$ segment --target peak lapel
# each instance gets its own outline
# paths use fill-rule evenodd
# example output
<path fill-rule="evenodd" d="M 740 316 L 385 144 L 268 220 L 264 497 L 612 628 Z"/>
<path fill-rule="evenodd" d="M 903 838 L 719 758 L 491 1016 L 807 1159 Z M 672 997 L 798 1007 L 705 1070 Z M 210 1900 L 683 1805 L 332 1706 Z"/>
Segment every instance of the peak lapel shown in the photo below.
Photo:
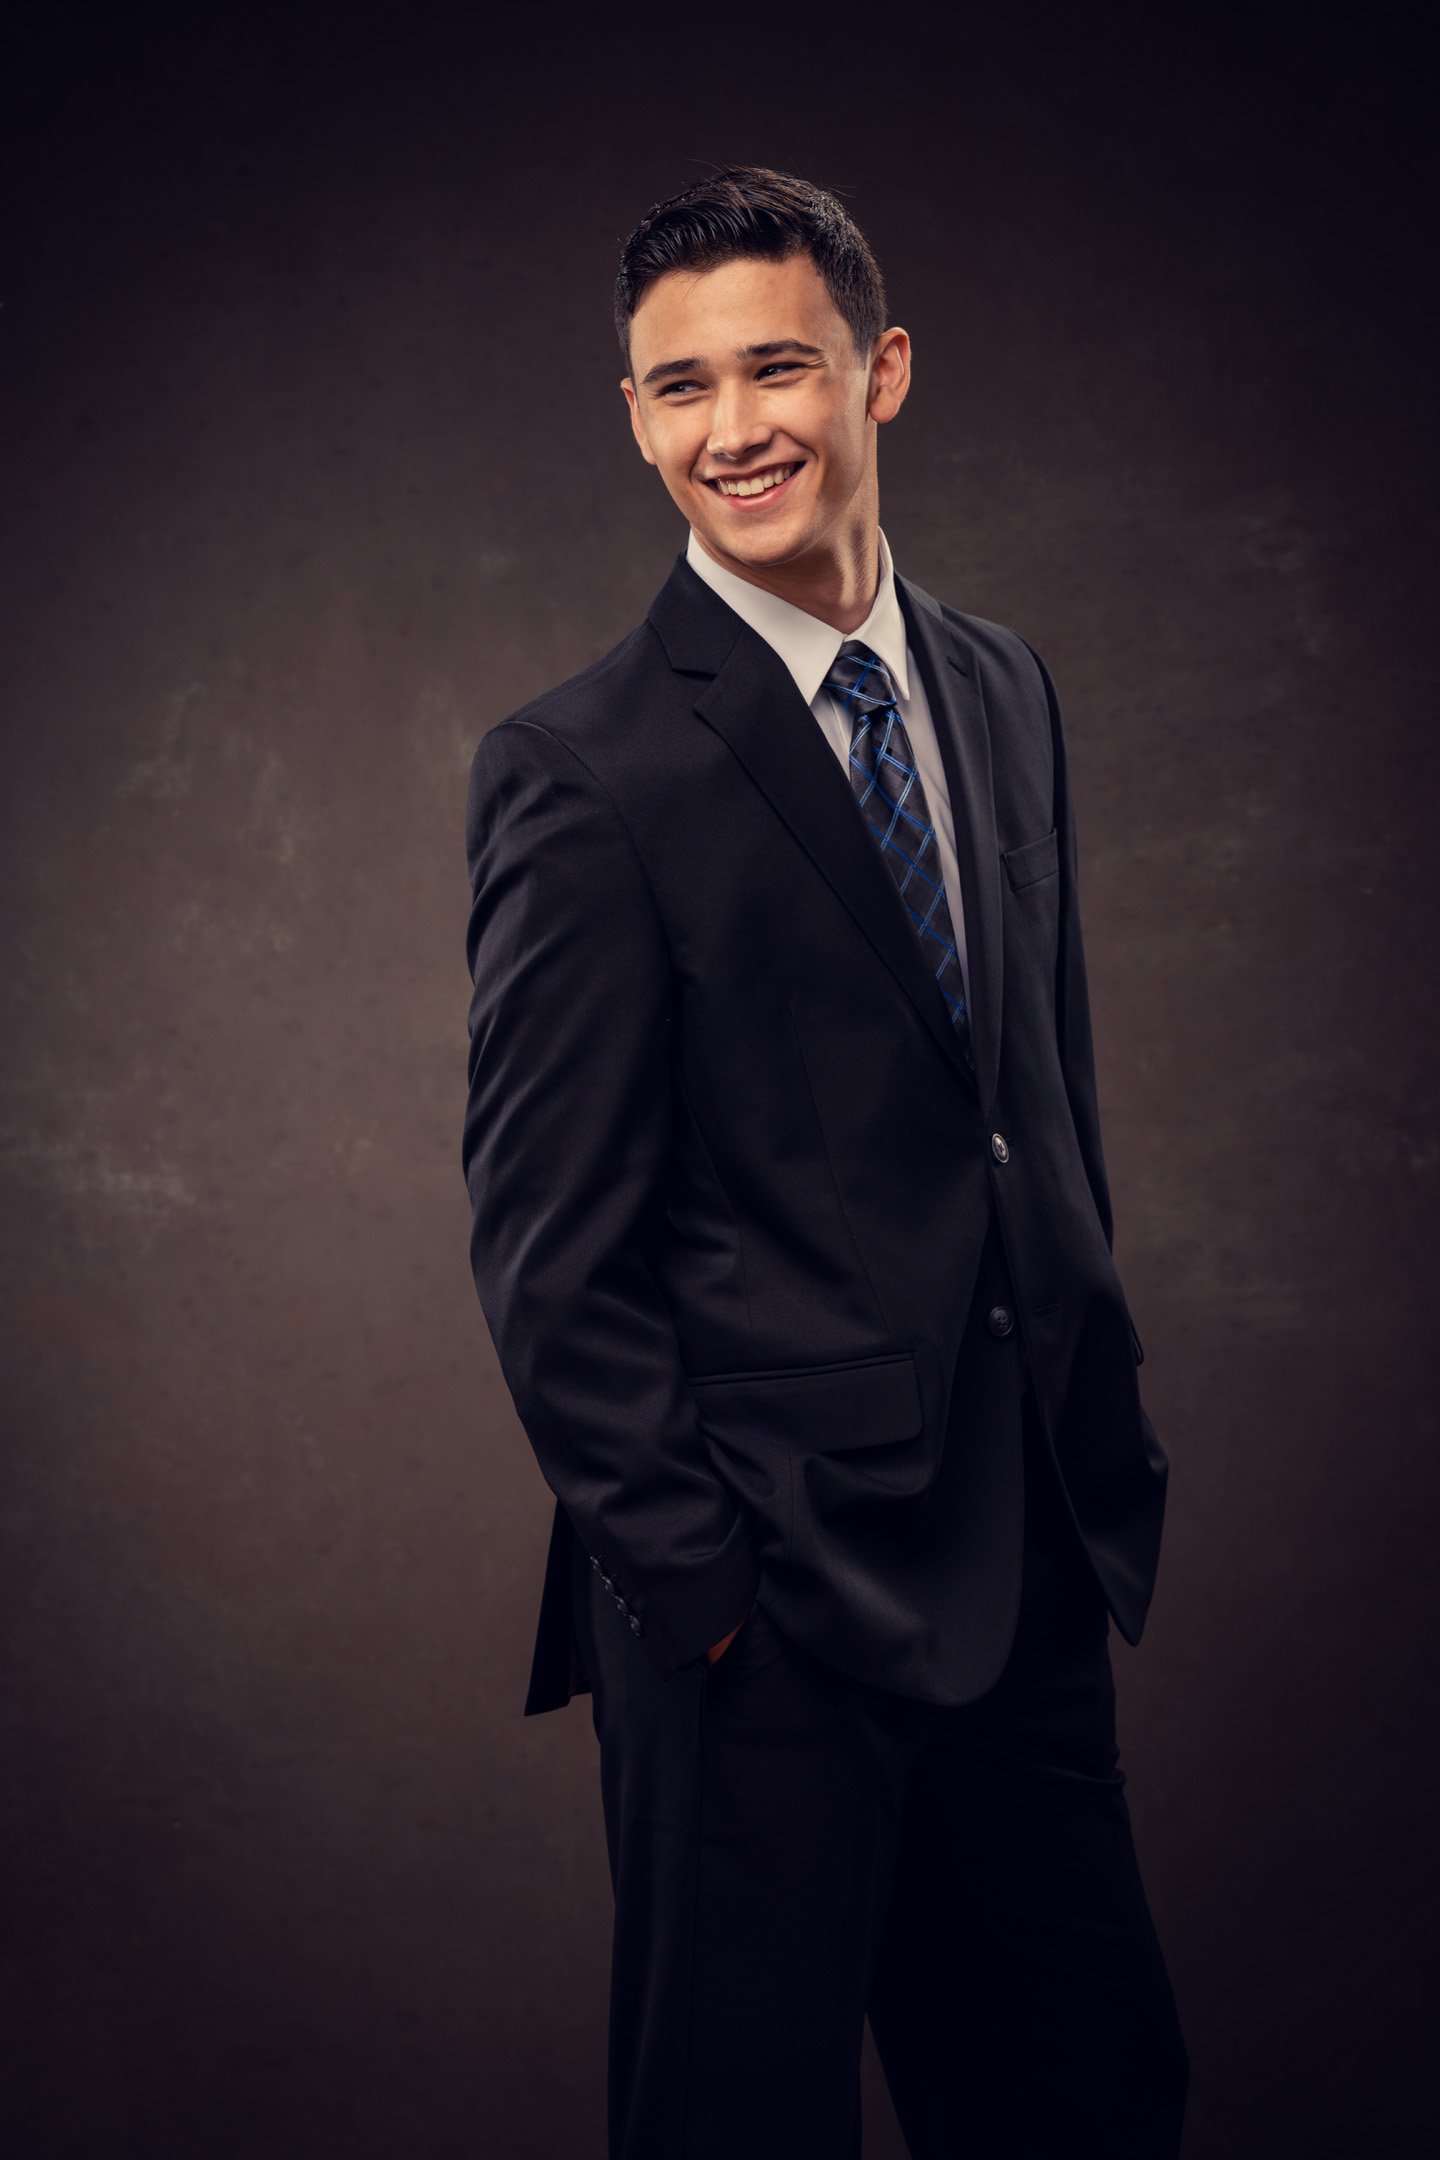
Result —
<path fill-rule="evenodd" d="M 697 716 L 721 735 L 854 918 L 915 1005 L 947 1063 L 973 1097 L 973 1089 L 950 1017 L 901 897 L 857 806 L 845 773 L 779 655 L 697 576 L 682 556 L 649 613 L 673 666 L 683 672 L 714 674 L 693 702 Z"/>
<path fill-rule="evenodd" d="M 1000 869 L 995 822 L 990 737 L 977 659 L 967 640 L 947 623 L 938 604 L 928 593 L 896 573 L 896 587 L 934 721 L 950 801 L 965 920 L 966 956 L 972 1040 L 981 1108 L 988 1117 L 997 1081 L 1001 1035 L 1003 972 Z"/>

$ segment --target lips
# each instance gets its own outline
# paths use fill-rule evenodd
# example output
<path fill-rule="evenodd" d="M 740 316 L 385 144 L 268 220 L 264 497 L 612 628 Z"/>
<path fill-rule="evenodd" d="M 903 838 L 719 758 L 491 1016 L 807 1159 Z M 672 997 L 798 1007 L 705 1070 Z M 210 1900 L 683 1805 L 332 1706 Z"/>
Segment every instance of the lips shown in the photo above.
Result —
<path fill-rule="evenodd" d="M 748 474 L 718 476 L 704 483 L 729 506 L 738 511 L 750 511 L 788 493 L 788 489 L 803 468 L 804 460 L 791 460 L 756 469 Z M 785 477 L 774 479 L 777 473 Z M 730 492 L 737 488 L 744 492 Z"/>

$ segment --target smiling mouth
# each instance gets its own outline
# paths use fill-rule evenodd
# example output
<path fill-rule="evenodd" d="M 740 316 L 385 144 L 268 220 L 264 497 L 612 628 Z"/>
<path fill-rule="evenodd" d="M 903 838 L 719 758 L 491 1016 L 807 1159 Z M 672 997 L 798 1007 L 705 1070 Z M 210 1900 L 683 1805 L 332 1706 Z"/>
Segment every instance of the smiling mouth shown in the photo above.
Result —
<path fill-rule="evenodd" d="M 732 478 L 721 476 L 706 481 L 706 485 L 729 500 L 738 503 L 756 502 L 782 491 L 805 461 L 799 460 L 767 468 L 754 474 Z"/>

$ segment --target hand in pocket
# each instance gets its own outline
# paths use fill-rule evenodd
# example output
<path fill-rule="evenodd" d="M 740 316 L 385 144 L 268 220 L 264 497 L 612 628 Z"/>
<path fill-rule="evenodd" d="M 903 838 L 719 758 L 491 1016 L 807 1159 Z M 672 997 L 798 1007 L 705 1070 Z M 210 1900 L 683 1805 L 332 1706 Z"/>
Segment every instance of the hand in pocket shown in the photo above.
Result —
<path fill-rule="evenodd" d="M 747 1614 L 745 1618 L 716 1643 L 705 1652 L 707 1663 L 712 1666 L 716 1665 L 746 1624 L 751 1614 Z M 755 1610 L 752 1603 L 751 1613 Z"/>

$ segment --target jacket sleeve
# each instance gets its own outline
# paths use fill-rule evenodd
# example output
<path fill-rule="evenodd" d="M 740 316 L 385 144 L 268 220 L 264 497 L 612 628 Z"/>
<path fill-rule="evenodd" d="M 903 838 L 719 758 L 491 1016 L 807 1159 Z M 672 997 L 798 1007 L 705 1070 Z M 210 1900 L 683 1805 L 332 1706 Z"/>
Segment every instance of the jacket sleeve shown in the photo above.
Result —
<path fill-rule="evenodd" d="M 1113 1252 L 1113 1214 L 1102 1147 L 1091 1019 L 1079 909 L 1077 833 L 1063 725 L 1056 688 L 1043 660 L 1028 643 L 1046 693 L 1053 745 L 1054 817 L 1058 838 L 1060 892 L 1059 949 L 1056 991 L 1057 1037 L 1067 1096 L 1088 1181 L 1108 1248 Z M 1137 1364 L 1144 1361 L 1143 1346 L 1131 1320 L 1132 1346 Z"/>
<path fill-rule="evenodd" d="M 1084 1165 L 1108 1247 L 1113 1251 L 1113 1218 L 1101 1141 L 1091 1021 L 1079 908 L 1076 822 L 1069 780 L 1067 753 L 1058 699 L 1050 673 L 1034 648 L 1027 645 L 1039 670 L 1047 698 L 1053 746 L 1054 818 L 1058 839 L 1059 875 L 1059 951 L 1056 991 L 1058 1045 L 1067 1095 Z"/>
<path fill-rule="evenodd" d="M 472 1206 L 471 1268 L 503 1374 L 544 1477 L 590 1554 L 600 1560 L 650 1657 L 663 1677 L 697 1658 L 748 1614 L 759 1574 L 747 1523 L 712 1468 L 653 1261 L 665 1215 L 671 1080 L 670 964 L 667 942 L 644 868 L 612 800 L 577 754 L 541 725 L 513 719 L 490 730 L 474 757 L 467 811 L 467 851 L 473 898 L 467 939 L 471 974 L 469 1085 L 461 1155 Z"/>

